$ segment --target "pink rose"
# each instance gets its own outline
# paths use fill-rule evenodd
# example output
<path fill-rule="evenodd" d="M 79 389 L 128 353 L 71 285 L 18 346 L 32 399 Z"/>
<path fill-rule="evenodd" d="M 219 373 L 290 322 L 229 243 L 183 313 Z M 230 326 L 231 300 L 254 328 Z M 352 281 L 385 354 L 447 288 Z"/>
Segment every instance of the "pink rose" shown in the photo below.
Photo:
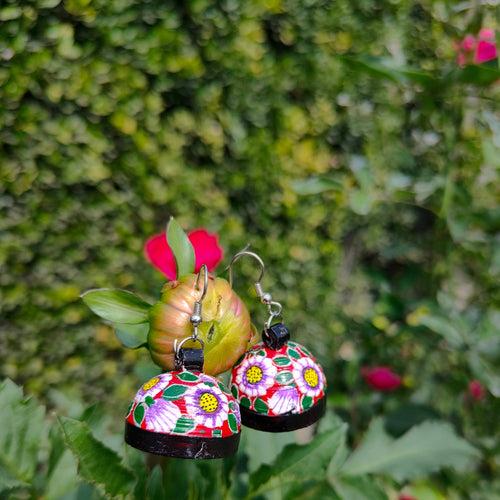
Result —
<path fill-rule="evenodd" d="M 476 37 L 470 34 L 466 35 L 460 43 L 456 45 L 457 55 L 457 64 L 462 67 L 468 64 L 480 64 L 497 59 L 497 50 L 495 36 L 495 31 L 489 28 L 482 28 Z"/>
<path fill-rule="evenodd" d="M 203 264 L 207 265 L 209 271 L 213 271 L 223 258 L 223 252 L 218 242 L 218 236 L 203 229 L 197 229 L 188 233 L 188 237 L 194 249 L 195 257 L 195 268 L 194 272 L 198 272 Z M 152 265 L 166 276 L 170 280 L 176 280 L 176 265 L 173 253 L 168 244 L 164 232 L 153 236 L 147 240 L 144 247 L 145 255 Z"/>
<path fill-rule="evenodd" d="M 469 382 L 468 387 L 468 392 L 471 398 L 476 401 L 480 401 L 483 400 L 486 395 L 486 391 L 485 389 L 479 380 L 473 380 Z"/>
<path fill-rule="evenodd" d="M 486 62 L 497 59 L 497 48 L 495 42 L 483 41 L 485 40 L 480 40 L 477 45 L 476 51 L 474 57 L 474 62 L 477 64 L 485 63 Z"/>
<path fill-rule="evenodd" d="M 495 41 L 495 32 L 493 29 L 487 28 L 482 28 L 479 33 L 478 36 L 480 40 L 489 41 Z"/>
<path fill-rule="evenodd" d="M 463 51 L 468 52 L 472 52 L 474 49 L 476 44 L 476 40 L 474 36 L 469 34 L 465 36 L 460 45 L 460 47 Z"/>
<path fill-rule="evenodd" d="M 364 367 L 361 369 L 361 373 L 367 384 L 373 388 L 374 390 L 386 392 L 392 391 L 396 389 L 400 386 L 402 381 L 400 376 L 393 372 L 391 368 L 386 366 L 378 366 L 374 367 Z"/>

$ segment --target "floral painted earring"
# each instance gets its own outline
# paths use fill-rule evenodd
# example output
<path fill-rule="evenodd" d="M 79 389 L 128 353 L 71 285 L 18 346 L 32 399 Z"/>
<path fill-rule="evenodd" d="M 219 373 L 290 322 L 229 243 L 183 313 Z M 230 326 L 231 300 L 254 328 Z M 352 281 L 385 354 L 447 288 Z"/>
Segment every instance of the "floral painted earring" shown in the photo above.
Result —
<path fill-rule="evenodd" d="M 261 268 L 260 276 L 254 285 L 259 300 L 268 307 L 269 317 L 262 332 L 262 341 L 246 352 L 232 370 L 231 383 L 231 391 L 240 404 L 241 417 L 243 425 L 256 429 L 269 432 L 280 432 L 291 431 L 311 425 L 323 416 L 326 406 L 325 390 L 326 380 L 322 370 L 308 350 L 300 344 L 290 341 L 289 331 L 282 322 L 274 322 L 275 319 L 281 317 L 282 307 L 280 303 L 273 301 L 271 295 L 263 291 L 261 284 L 265 268 L 263 261 L 258 255 L 245 249 L 234 256 L 229 267 L 229 281 L 232 286 L 232 265 L 243 256 L 249 256 L 257 260 Z"/>
<path fill-rule="evenodd" d="M 128 444 L 143 451 L 155 454 L 179 458 L 203 459 L 222 458 L 236 453 L 239 444 L 241 423 L 238 404 L 231 394 L 219 380 L 202 372 L 203 366 L 203 342 L 198 336 L 198 327 L 202 321 L 202 301 L 208 288 L 208 273 L 207 266 L 203 265 L 198 274 L 195 286 L 197 289 L 200 276 L 204 271 L 204 287 L 200 298 L 195 302 L 193 312 L 190 318 L 193 328 L 192 335 L 174 345 L 175 355 L 175 370 L 158 375 L 144 384 L 137 393 L 131 405 L 126 418 L 125 439 Z M 199 344 L 202 348 L 187 348 L 182 346 L 187 342 L 194 342 Z"/>

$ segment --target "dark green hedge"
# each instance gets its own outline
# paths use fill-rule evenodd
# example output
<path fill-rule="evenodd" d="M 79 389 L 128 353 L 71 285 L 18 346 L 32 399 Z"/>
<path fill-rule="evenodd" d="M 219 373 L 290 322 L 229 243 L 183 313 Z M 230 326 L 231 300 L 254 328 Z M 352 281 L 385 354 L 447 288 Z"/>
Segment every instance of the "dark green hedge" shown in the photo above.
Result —
<path fill-rule="evenodd" d="M 227 256 L 250 241 L 269 266 L 265 284 L 285 305 L 286 319 L 296 337 L 312 346 L 326 365 L 341 407 L 348 405 L 346 394 L 367 392 L 359 378 L 359 364 L 390 364 L 406 377 L 407 386 L 446 413 L 472 377 L 489 372 L 491 359 L 440 349 L 446 325 L 465 324 L 466 335 L 478 329 L 489 339 L 496 320 L 491 305 L 498 300 L 499 247 L 494 245 L 499 213 L 495 206 L 500 128 L 494 113 L 499 95 L 499 85 L 475 85 L 493 80 L 479 68 L 460 75 L 455 68 L 453 41 L 468 31 L 494 22 L 494 11 L 464 12 L 454 2 L 334 1 L 297 0 L 152 2 L 127 0 L 5 1 L 0 8 L 0 309 L 0 373 L 26 384 L 28 391 L 56 397 L 56 390 L 75 390 L 89 399 L 110 391 L 124 399 L 138 382 L 130 367 L 142 354 L 121 351 L 109 330 L 83 306 L 78 297 L 86 288 L 106 286 L 129 288 L 147 297 L 156 297 L 163 280 L 143 259 L 142 246 L 147 236 L 162 229 L 170 213 L 187 229 L 202 226 L 219 233 Z M 421 320 L 430 310 L 445 328 L 424 328 Z M 254 270 L 243 264 L 236 285 L 245 294 L 243 275 L 250 279 Z M 265 313 L 251 303 L 259 325 Z M 496 383 L 484 374 L 483 383 Z M 478 340 L 467 337 L 466 347 Z"/>

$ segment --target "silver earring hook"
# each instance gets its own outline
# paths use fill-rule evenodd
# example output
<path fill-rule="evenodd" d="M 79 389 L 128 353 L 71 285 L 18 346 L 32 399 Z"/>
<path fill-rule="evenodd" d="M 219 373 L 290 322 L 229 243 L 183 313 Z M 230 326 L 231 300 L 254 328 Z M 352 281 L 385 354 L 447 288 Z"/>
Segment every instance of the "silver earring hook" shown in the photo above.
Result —
<path fill-rule="evenodd" d="M 229 282 L 232 288 L 233 282 L 233 264 L 243 256 L 249 256 L 255 259 L 260 265 L 260 274 L 256 282 L 257 283 L 261 283 L 265 271 L 265 267 L 264 263 L 260 257 L 255 253 L 248 250 L 249 246 L 248 244 L 245 248 L 234 255 L 228 267 L 229 275 Z"/>
<path fill-rule="evenodd" d="M 265 266 L 261 257 L 254 252 L 248 250 L 249 246 L 248 244 L 244 249 L 235 254 L 231 260 L 228 267 L 229 277 L 229 281 L 231 288 L 233 285 L 233 264 L 243 256 L 248 256 L 253 258 L 260 264 L 260 274 L 257 280 L 254 284 L 255 291 L 260 301 L 267 306 L 268 310 L 270 316 L 266 322 L 266 328 L 268 328 L 274 318 L 280 316 L 282 311 L 282 305 L 278 302 L 273 301 L 270 293 L 264 292 L 261 283 L 265 270 Z"/>
<path fill-rule="evenodd" d="M 201 297 L 197 301 L 201 303 L 206 295 L 208 288 L 208 274 L 209 276 L 207 265 L 203 264 L 198 272 L 195 284 L 195 288 L 199 291 L 199 282 L 200 276 L 203 270 L 203 273 L 204 277 L 203 282 L 203 288 Z"/>
<path fill-rule="evenodd" d="M 190 317 L 190 321 L 193 326 L 193 332 L 191 336 L 185 338 L 178 343 L 176 338 L 174 341 L 174 350 L 176 358 L 178 358 L 180 348 L 188 341 L 198 342 L 203 349 L 204 343 L 198 336 L 198 328 L 202 321 L 202 302 L 206 295 L 208 288 L 208 277 L 209 275 L 207 266 L 203 264 L 198 272 L 194 287 L 199 291 L 199 282 L 200 276 L 203 271 L 203 287 L 201 295 L 195 302 L 193 307 L 193 311 Z"/>

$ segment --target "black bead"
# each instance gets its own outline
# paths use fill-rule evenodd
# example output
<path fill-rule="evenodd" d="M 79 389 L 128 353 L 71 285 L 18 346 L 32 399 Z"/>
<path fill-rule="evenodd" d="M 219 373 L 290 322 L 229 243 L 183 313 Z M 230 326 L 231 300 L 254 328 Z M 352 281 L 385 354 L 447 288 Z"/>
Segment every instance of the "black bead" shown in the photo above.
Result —
<path fill-rule="evenodd" d="M 280 349 L 290 338 L 290 333 L 286 326 L 282 323 L 275 323 L 268 328 L 264 330 L 262 336 L 263 340 L 267 347 L 276 350 Z"/>
<path fill-rule="evenodd" d="M 175 366 L 179 370 L 184 369 L 192 371 L 202 371 L 204 362 L 203 349 L 187 348 L 182 348 L 177 352 Z"/>

